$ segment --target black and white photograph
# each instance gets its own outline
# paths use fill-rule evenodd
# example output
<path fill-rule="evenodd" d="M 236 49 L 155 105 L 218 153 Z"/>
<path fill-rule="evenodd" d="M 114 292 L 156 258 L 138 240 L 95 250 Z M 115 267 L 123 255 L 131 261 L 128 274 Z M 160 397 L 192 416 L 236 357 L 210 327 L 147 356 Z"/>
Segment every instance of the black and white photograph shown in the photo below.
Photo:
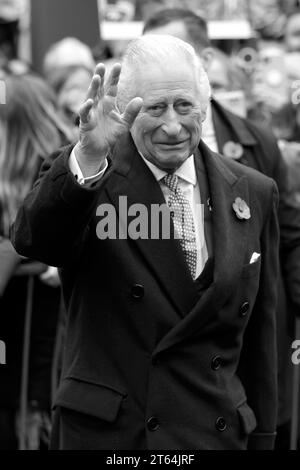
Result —
<path fill-rule="evenodd" d="M 100 464 L 138 468 L 152 465 L 182 467 L 201 464 L 203 451 L 300 451 L 300 0 L 25 0 L 0 0 L 0 451 L 100 451 Z"/>

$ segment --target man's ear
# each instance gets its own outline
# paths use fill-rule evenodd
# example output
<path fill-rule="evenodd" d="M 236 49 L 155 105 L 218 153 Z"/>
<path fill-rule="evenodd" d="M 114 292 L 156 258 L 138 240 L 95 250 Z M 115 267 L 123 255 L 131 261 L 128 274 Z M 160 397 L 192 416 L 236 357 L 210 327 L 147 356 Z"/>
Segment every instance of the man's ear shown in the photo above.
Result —
<path fill-rule="evenodd" d="M 215 56 L 215 53 L 213 48 L 211 47 L 207 47 L 203 49 L 200 54 L 200 58 L 202 62 L 204 68 L 206 72 L 208 71 L 213 60 Z"/>

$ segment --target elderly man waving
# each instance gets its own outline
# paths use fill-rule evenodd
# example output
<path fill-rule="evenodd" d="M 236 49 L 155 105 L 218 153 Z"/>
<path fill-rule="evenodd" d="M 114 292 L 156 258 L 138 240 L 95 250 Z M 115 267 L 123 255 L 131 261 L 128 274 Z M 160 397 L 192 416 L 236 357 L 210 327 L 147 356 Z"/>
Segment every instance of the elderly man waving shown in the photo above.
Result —
<path fill-rule="evenodd" d="M 13 241 L 20 254 L 60 267 L 68 316 L 62 380 L 54 404 L 53 449 L 271 449 L 273 445 L 277 411 L 275 325 L 278 231 L 276 216 L 277 190 L 272 180 L 231 160 L 226 161 L 208 149 L 201 141 L 202 126 L 210 96 L 207 77 L 192 47 L 180 40 L 169 36 L 148 35 L 129 45 L 122 67 L 115 65 L 109 77 L 105 79 L 105 66 L 98 64 L 85 102 L 81 108 L 80 140 L 74 148 L 65 148 L 52 158 L 20 210 L 13 231 Z M 159 221 L 152 217 L 154 206 L 161 208 Z M 171 229 L 168 237 L 164 228 L 167 213 Z"/>

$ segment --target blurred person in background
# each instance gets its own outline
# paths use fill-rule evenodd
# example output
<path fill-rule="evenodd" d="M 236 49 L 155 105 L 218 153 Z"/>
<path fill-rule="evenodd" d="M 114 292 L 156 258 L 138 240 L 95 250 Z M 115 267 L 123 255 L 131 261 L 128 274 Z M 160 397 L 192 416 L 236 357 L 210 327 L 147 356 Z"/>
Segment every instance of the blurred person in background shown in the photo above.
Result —
<path fill-rule="evenodd" d="M 285 67 L 287 76 L 288 96 L 288 101 L 279 109 L 274 113 L 273 120 L 273 124 L 275 129 L 275 133 L 278 135 L 279 143 L 281 150 L 289 169 L 290 180 L 298 202 L 300 207 L 300 52 L 286 53 L 285 60 Z"/>
<path fill-rule="evenodd" d="M 78 139 L 78 132 L 79 118 L 78 111 L 85 96 L 93 74 L 91 70 L 83 65 L 74 65 L 65 67 L 58 71 L 52 83 L 52 85 L 57 97 L 57 104 L 66 122 L 73 130 L 74 140 Z"/>
<path fill-rule="evenodd" d="M 300 86 L 300 52 L 296 51 L 296 41 L 292 37 L 296 38 L 297 34 L 286 34 L 286 44 L 268 44 L 264 44 L 260 49 L 258 56 L 258 61 L 254 79 L 253 95 L 254 99 L 252 109 L 248 112 L 251 118 L 268 126 L 271 127 L 276 137 L 283 156 L 289 168 L 289 174 L 292 190 L 295 191 L 296 198 L 300 203 Z M 286 27 L 289 28 L 289 22 Z M 298 18 L 297 14 L 294 19 Z"/>
<path fill-rule="evenodd" d="M 266 124 L 272 127 L 278 139 L 295 140 L 295 130 L 297 141 L 299 132 L 296 128 L 298 123 L 298 119 L 295 106 L 293 117 L 291 114 L 294 102 L 295 88 L 299 88 L 297 82 L 300 76 L 300 64 L 299 60 L 300 48 L 300 9 L 296 9 L 289 16 L 286 22 L 283 32 L 283 42 L 267 42 L 259 41 L 259 51 L 254 83 L 254 93 L 255 97 L 254 110 L 251 114 L 255 119 L 259 118 L 263 118 Z M 262 116 L 258 115 L 262 109 Z"/>
<path fill-rule="evenodd" d="M 26 272 L 30 261 L 18 257 L 8 240 L 10 228 L 19 207 L 34 183 L 44 158 L 56 148 L 69 140 L 69 131 L 58 114 L 54 94 L 47 84 L 39 77 L 29 73 L 16 75 L 8 62 L 6 69 L 0 71 L 0 78 L 5 83 L 6 93 L 6 104 L 0 105 L 0 282 L 1 339 L 5 342 L 7 350 L 7 364 L 0 367 L 0 449 L 16 449 L 18 445 L 18 430 L 20 398 L 20 390 L 25 309 L 26 309 L 28 276 L 15 276 L 16 270 Z M 29 373 L 28 402 L 28 410 L 26 432 L 26 446 L 30 449 L 38 449 L 41 441 L 46 441 L 46 435 L 49 431 L 50 384 L 52 356 L 60 298 L 59 282 L 56 269 L 40 266 L 44 274 L 34 276 Z M 4 248 L 4 264 L 2 261 Z"/>
<path fill-rule="evenodd" d="M 225 0 L 210 0 L 209 2 L 206 0 L 140 0 L 137 2 L 137 14 L 139 19 L 146 20 L 158 11 L 165 8 L 185 8 L 197 12 L 197 14 L 203 15 L 208 20 L 224 20 L 243 19 L 247 16 L 248 8 L 246 0 L 231 1 Z"/>
<path fill-rule="evenodd" d="M 242 70 L 240 70 L 236 67 L 234 65 L 229 56 L 222 51 L 214 47 L 213 52 L 213 56 L 208 71 L 210 84 L 214 91 L 232 91 L 242 89 L 243 85 L 242 81 L 244 79 Z"/>
<path fill-rule="evenodd" d="M 248 109 L 252 100 L 251 89 L 252 83 L 248 76 L 241 67 L 238 66 L 231 57 L 227 55 L 219 49 L 213 48 L 213 56 L 207 71 L 210 83 L 213 93 L 213 97 L 227 109 L 242 117 L 246 117 Z"/>
<path fill-rule="evenodd" d="M 280 152 L 275 138 L 269 129 L 264 128 L 227 110 L 217 101 L 213 99 L 208 109 L 206 120 L 204 121 L 202 139 L 212 150 L 220 153 L 226 158 L 231 158 L 243 164 L 254 168 L 272 178 L 276 181 L 280 194 L 279 217 L 281 233 L 281 241 L 280 252 L 282 257 L 281 272 L 278 288 L 279 296 L 277 312 L 278 332 L 279 380 L 279 408 L 277 448 L 288 448 L 289 442 L 289 423 L 291 416 L 291 395 L 292 367 L 290 356 L 290 346 L 292 342 L 293 325 L 291 312 L 299 312 L 300 302 L 300 212 L 290 188 L 287 169 Z M 214 52 L 210 45 L 206 21 L 188 9 L 165 9 L 158 12 L 149 18 L 144 27 L 144 34 L 167 34 L 175 36 L 187 42 L 193 46 L 209 74 L 210 67 L 214 57 Z"/>
<path fill-rule="evenodd" d="M 56 93 L 58 106 L 62 111 L 67 124 L 72 127 L 74 136 L 72 140 L 76 141 L 78 138 L 78 125 L 79 121 L 78 114 L 79 109 L 84 99 L 92 77 L 95 65 L 92 53 L 88 46 L 75 38 L 70 37 L 62 40 L 52 45 L 46 54 L 44 59 L 43 72 L 46 79 Z"/>
<path fill-rule="evenodd" d="M 256 66 L 253 75 L 253 95 L 254 99 L 249 114 L 250 118 L 262 123 L 266 126 L 271 127 L 276 137 L 279 138 L 286 132 L 286 125 L 283 127 L 276 125 L 276 115 L 280 109 L 286 105 L 289 101 L 288 84 L 285 57 L 285 52 L 282 44 L 275 42 L 260 42 L 258 52 L 256 58 Z"/>

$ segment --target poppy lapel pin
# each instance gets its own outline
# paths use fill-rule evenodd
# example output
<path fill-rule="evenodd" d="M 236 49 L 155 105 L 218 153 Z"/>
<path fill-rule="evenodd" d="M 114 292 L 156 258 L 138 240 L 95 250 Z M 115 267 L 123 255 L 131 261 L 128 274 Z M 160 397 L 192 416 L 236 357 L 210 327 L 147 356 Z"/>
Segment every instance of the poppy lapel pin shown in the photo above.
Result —
<path fill-rule="evenodd" d="M 234 160 L 238 160 L 242 157 L 244 152 L 243 149 L 242 145 L 236 142 L 230 141 L 229 141 L 224 145 L 223 150 L 223 155 Z"/>
<path fill-rule="evenodd" d="M 239 197 L 237 198 L 236 198 L 232 206 L 235 213 L 238 219 L 243 220 L 249 220 L 251 217 L 250 209 L 244 200 Z"/>

